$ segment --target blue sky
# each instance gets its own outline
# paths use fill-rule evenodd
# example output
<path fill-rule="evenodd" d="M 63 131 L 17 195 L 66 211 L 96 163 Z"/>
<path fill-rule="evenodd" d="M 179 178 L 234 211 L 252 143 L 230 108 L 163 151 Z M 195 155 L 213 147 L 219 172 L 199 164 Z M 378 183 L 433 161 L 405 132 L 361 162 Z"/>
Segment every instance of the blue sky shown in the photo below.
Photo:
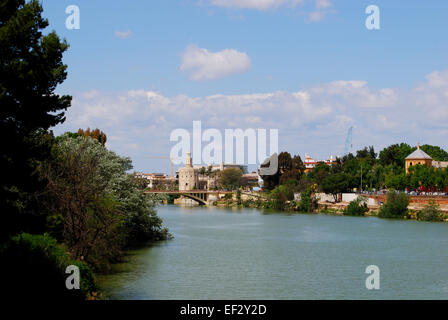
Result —
<path fill-rule="evenodd" d="M 193 120 L 201 120 L 206 128 L 278 128 L 280 149 L 303 156 L 307 153 L 319 159 L 342 154 L 348 126 L 355 126 L 353 133 L 354 149 L 373 144 L 378 149 L 397 142 L 437 144 L 447 149 L 448 91 L 448 45 L 446 38 L 448 1 L 412 1 L 390 0 L 385 1 L 309 0 L 204 0 L 155 1 L 43 0 L 44 14 L 50 21 L 50 28 L 69 41 L 70 47 L 63 60 L 69 67 L 69 77 L 57 92 L 72 94 L 74 98 L 66 123 L 55 128 L 56 133 L 88 126 L 101 128 L 110 138 L 107 146 L 123 155 L 131 156 L 137 171 L 168 171 L 168 165 L 162 160 L 147 160 L 146 155 L 168 155 L 173 144 L 169 140 L 170 132 L 177 127 L 191 130 Z M 369 30 L 365 27 L 366 7 L 372 3 L 380 8 L 381 30 Z M 76 30 L 65 29 L 66 7 L 73 4 L 80 8 L 81 29 Z"/>

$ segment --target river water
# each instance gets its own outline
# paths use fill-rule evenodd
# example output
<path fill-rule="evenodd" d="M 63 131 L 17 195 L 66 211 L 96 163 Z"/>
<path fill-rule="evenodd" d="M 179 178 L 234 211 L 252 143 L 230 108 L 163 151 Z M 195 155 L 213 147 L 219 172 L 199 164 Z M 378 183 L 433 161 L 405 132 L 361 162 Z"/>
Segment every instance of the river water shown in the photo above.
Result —
<path fill-rule="evenodd" d="M 388 220 L 371 217 L 348 217 L 317 214 L 298 214 L 268 213 L 255 209 L 231 209 L 196 207 L 181 207 L 169 205 L 158 207 L 158 213 L 175 238 L 130 252 L 129 261 L 115 266 L 115 273 L 98 278 L 106 297 L 113 299 L 448 299 L 448 224 L 397 220 Z M 370 290 L 366 289 L 366 268 L 370 265 L 377 265 L 380 271 L 380 290 Z"/>

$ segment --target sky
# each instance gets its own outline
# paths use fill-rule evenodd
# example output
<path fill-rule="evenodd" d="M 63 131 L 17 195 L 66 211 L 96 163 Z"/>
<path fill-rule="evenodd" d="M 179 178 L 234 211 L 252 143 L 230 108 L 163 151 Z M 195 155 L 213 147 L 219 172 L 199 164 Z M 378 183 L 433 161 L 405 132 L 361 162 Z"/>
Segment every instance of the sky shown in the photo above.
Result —
<path fill-rule="evenodd" d="M 353 126 L 352 152 L 372 144 L 377 151 L 391 144 L 405 142 L 414 146 L 418 143 L 437 145 L 448 150 L 448 41 L 446 37 L 448 0 L 386 0 L 169 0 L 161 1 L 43 0 L 44 16 L 51 22 L 46 32 L 54 30 L 71 45 L 63 58 L 68 67 L 68 79 L 57 88 L 57 93 L 73 95 L 73 100 L 65 122 L 52 129 L 57 134 L 89 127 L 102 129 L 108 136 L 107 147 L 121 155 L 131 157 L 136 171 L 169 173 L 169 161 L 155 158 L 168 157 L 175 142 L 170 141 L 170 134 L 175 129 L 182 128 L 192 132 L 193 121 L 202 121 L 202 129 L 215 128 L 224 133 L 225 129 L 247 128 L 278 129 L 278 150 L 322 160 L 343 155 L 348 128 Z M 66 7 L 74 4 L 80 9 L 80 29 L 66 29 Z M 368 5 L 377 5 L 380 13 L 380 29 L 368 30 L 365 24 Z"/>

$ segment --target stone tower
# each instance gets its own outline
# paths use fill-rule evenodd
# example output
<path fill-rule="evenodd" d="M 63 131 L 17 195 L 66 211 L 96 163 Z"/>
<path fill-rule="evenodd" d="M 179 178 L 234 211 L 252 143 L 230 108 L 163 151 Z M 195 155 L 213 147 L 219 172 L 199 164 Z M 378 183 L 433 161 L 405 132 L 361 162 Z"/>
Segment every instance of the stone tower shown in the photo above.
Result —
<path fill-rule="evenodd" d="M 187 154 L 186 163 L 185 167 L 179 169 L 179 190 L 182 191 L 190 191 L 198 188 L 199 182 L 199 174 L 198 169 L 193 168 L 191 154 L 189 151 Z"/>

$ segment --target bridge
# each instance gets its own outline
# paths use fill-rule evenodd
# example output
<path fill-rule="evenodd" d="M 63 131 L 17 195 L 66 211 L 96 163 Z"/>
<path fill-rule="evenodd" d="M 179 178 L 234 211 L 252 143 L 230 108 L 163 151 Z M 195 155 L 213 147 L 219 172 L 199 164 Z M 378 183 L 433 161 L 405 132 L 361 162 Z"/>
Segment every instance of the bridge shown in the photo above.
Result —
<path fill-rule="evenodd" d="M 193 200 L 197 202 L 201 205 L 209 206 L 211 202 L 219 199 L 221 195 L 230 194 L 234 192 L 228 191 L 222 191 L 200 190 L 179 191 L 177 190 L 148 190 L 144 192 L 147 194 L 158 194 L 175 195 L 179 195 Z"/>
<path fill-rule="evenodd" d="M 210 190 L 192 190 L 188 191 L 168 190 L 148 190 L 144 192 L 147 194 L 155 194 L 178 195 L 183 196 L 187 198 L 191 199 L 202 205 L 210 206 L 212 202 L 218 200 L 223 196 L 227 194 L 232 194 L 236 191 L 228 191 L 220 190 L 216 191 Z M 265 197 L 257 193 L 248 192 L 242 191 L 241 194 L 243 199 L 251 198 L 256 199 L 265 200 Z"/>

